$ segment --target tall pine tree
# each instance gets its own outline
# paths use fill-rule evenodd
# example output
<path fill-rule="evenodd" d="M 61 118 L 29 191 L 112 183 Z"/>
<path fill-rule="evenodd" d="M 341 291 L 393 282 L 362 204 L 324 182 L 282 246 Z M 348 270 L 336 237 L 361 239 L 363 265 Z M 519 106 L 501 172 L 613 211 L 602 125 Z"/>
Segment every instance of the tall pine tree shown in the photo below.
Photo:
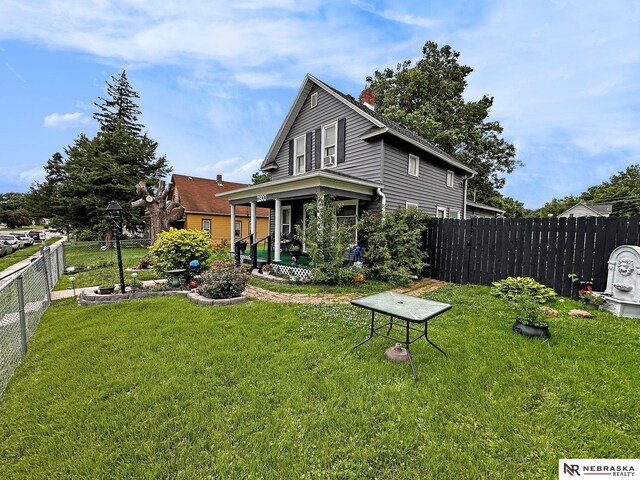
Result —
<path fill-rule="evenodd" d="M 118 77 L 113 77 L 114 84 L 107 82 L 107 99 L 100 98 L 102 103 L 96 103 L 100 110 L 94 115 L 102 128 L 92 139 L 82 134 L 62 154 L 55 153 L 45 167 L 46 174 L 45 181 L 32 187 L 32 196 L 41 208 L 43 216 L 52 217 L 55 224 L 70 230 L 80 231 L 87 236 L 101 237 L 110 232 L 105 217 L 105 208 L 110 200 L 117 200 L 123 208 L 125 226 L 135 231 L 142 227 L 141 211 L 130 207 L 130 203 L 137 198 L 134 185 L 142 180 L 151 188 L 170 172 L 166 158 L 156 156 L 157 143 L 149 138 L 147 133 L 141 134 L 142 124 L 138 123 L 139 108 L 132 99 L 140 97 L 131 88 L 123 71 Z"/>
<path fill-rule="evenodd" d="M 131 87 L 126 76 L 126 71 L 122 71 L 118 76 L 112 76 L 112 83 L 106 82 L 108 98 L 98 97 L 99 102 L 94 103 L 100 110 L 94 114 L 94 119 L 99 122 L 103 131 L 114 131 L 118 125 L 133 134 L 140 134 L 145 125 L 138 123 L 138 116 L 142 114 L 134 100 L 140 97 Z"/>

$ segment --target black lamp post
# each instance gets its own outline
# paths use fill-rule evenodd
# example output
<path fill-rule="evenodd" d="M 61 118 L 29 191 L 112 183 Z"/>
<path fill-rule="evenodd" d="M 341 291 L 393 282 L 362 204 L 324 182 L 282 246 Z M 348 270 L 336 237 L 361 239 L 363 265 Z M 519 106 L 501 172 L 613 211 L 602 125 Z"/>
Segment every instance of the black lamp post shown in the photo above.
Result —
<path fill-rule="evenodd" d="M 110 201 L 106 209 L 108 218 L 111 223 L 115 237 L 118 263 L 120 283 L 121 293 L 125 294 L 125 284 L 122 260 L 120 242 L 120 230 L 122 227 L 122 208 L 118 202 L 114 201 Z"/>

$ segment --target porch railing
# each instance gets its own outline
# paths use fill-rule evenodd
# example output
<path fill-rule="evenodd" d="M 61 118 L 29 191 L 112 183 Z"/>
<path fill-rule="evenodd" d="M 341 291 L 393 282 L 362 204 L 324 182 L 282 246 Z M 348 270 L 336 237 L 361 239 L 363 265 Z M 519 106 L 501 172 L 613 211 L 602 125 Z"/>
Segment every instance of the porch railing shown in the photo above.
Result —
<path fill-rule="evenodd" d="M 235 262 L 236 266 L 240 266 L 242 262 L 241 258 L 241 254 L 246 248 L 247 243 L 252 245 L 254 242 L 254 234 L 252 233 L 234 242 L 234 250 Z M 245 247 L 241 249 L 240 247 L 241 243 Z"/>
<path fill-rule="evenodd" d="M 252 243 L 250 249 L 250 253 L 252 268 L 254 269 L 258 267 L 258 246 L 263 243 L 266 243 L 266 263 L 271 263 L 272 259 L 271 255 L 272 251 L 272 237 L 273 236 L 269 235 L 265 237 Z"/>

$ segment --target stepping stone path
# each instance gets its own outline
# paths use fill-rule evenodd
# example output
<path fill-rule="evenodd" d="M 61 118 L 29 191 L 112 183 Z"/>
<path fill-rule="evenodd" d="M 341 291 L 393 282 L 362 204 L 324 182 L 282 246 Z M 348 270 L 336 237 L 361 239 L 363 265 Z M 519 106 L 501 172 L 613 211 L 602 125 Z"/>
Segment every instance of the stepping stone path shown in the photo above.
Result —
<path fill-rule="evenodd" d="M 311 303 L 315 304 L 324 303 L 348 303 L 354 298 L 364 296 L 361 294 L 349 294 L 345 295 L 331 294 L 308 294 L 286 293 L 279 293 L 253 286 L 248 286 L 242 294 L 248 298 L 278 303 Z M 425 293 L 433 291 L 446 284 L 446 282 L 430 279 L 422 279 L 414 283 L 407 287 L 399 288 L 392 290 L 397 292 L 418 297 Z"/>

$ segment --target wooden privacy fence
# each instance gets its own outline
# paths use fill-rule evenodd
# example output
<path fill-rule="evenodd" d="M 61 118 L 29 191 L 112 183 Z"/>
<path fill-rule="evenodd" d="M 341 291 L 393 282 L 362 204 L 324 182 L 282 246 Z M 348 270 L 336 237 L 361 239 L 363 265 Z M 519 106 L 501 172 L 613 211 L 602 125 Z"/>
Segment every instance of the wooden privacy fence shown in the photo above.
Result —
<path fill-rule="evenodd" d="M 576 287 L 568 277 L 571 273 L 584 280 L 593 281 L 593 289 L 603 291 L 606 284 L 608 258 L 613 249 L 623 244 L 640 245 L 640 217 L 601 218 L 582 217 L 578 218 L 518 219 L 473 219 L 467 220 L 431 219 L 428 224 L 425 242 L 431 265 L 428 272 L 432 278 L 454 283 L 473 283 L 486 285 L 509 276 L 529 276 L 552 288 L 560 295 L 569 296 Z"/>

